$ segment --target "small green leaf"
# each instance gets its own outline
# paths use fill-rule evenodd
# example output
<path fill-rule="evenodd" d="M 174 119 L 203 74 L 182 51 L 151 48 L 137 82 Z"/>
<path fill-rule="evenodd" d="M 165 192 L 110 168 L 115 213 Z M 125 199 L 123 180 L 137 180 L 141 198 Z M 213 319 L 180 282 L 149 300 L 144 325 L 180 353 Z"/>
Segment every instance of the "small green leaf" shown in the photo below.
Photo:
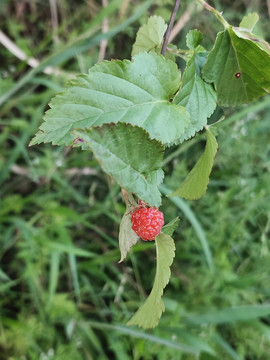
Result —
<path fill-rule="evenodd" d="M 51 142 L 55 145 L 72 145 L 75 137 L 71 132 L 77 128 L 89 128 L 93 126 L 100 126 L 106 123 L 112 123 L 123 122 L 142 127 L 149 133 L 151 138 L 161 141 L 164 145 L 176 141 L 184 132 L 190 121 L 189 112 L 183 107 L 170 102 L 180 85 L 180 73 L 176 64 L 155 53 L 141 53 L 134 57 L 134 61 L 104 61 L 91 68 L 88 75 L 81 75 L 76 79 L 72 81 L 63 93 L 56 96 L 50 103 L 51 109 L 47 111 L 44 121 L 35 137 L 29 145 L 33 145 L 43 142 Z"/>
<path fill-rule="evenodd" d="M 133 230 L 132 231 L 131 224 L 131 207 L 128 207 L 121 221 L 119 235 L 119 246 L 121 254 L 121 258 L 119 262 L 122 262 L 125 258 L 129 251 L 132 246 L 136 244 L 139 239 L 139 238 Z"/>
<path fill-rule="evenodd" d="M 207 139 L 206 147 L 204 152 L 194 167 L 179 188 L 173 193 L 168 196 L 179 196 L 188 199 L 192 200 L 199 199 L 206 192 L 207 186 L 209 182 L 209 178 L 213 165 L 215 155 L 217 151 L 218 145 L 215 137 L 210 131 L 206 129 Z"/>
<path fill-rule="evenodd" d="M 132 193 L 134 193 L 141 199 L 153 206 L 159 207 L 161 203 L 161 195 L 156 184 L 151 177 L 150 181 L 147 176 L 153 172 L 160 172 L 163 156 L 164 148 L 161 143 L 155 140 L 151 140 L 145 130 L 141 128 L 127 124 L 120 123 L 116 124 L 105 124 L 101 127 L 78 130 L 74 134 L 82 140 L 82 149 L 91 149 L 100 163 L 104 171 L 114 178 L 121 187 Z"/>
<path fill-rule="evenodd" d="M 247 29 L 251 32 L 258 21 L 259 19 L 259 15 L 255 12 L 249 14 L 243 18 L 239 25 L 239 27 Z"/>
<path fill-rule="evenodd" d="M 263 40 L 248 32 L 248 35 L 235 28 L 229 27 L 228 29 L 218 34 L 214 47 L 210 53 L 204 66 L 202 71 L 203 77 L 207 82 L 214 83 L 217 92 L 218 104 L 225 106 L 235 106 L 239 104 L 247 103 L 270 92 L 270 46 Z"/>
<path fill-rule="evenodd" d="M 166 234 L 172 236 L 177 227 L 178 227 L 180 219 L 178 218 L 180 217 L 176 217 L 176 218 L 164 226 L 163 225 L 162 232 L 164 234 Z"/>
<path fill-rule="evenodd" d="M 147 24 L 143 25 L 139 30 L 137 34 L 135 43 L 134 43 L 132 52 L 132 56 L 144 51 L 148 52 L 160 46 L 163 39 L 164 34 L 167 28 L 163 18 L 158 16 L 153 16 L 148 19 Z"/>
<path fill-rule="evenodd" d="M 180 137 L 179 142 L 181 142 L 195 135 L 195 133 L 203 129 L 203 127 L 207 124 L 207 120 L 213 113 L 216 107 L 216 93 L 211 84 L 208 84 L 201 79 L 201 69 L 205 62 L 206 56 L 206 52 L 194 52 L 192 57 L 188 62 L 184 74 L 181 88 L 174 100 L 174 103 L 185 106 L 189 113 L 190 113 L 191 121 L 189 125 L 182 136 Z"/>
<path fill-rule="evenodd" d="M 201 44 L 202 40 L 202 36 L 201 32 L 196 29 L 189 31 L 186 37 L 186 43 L 188 48 L 192 50 L 195 50 L 197 46 L 199 46 Z"/>
<path fill-rule="evenodd" d="M 162 314 L 165 310 L 164 304 L 161 298 L 165 287 L 168 283 L 171 274 L 170 267 L 173 261 L 175 254 L 175 247 L 173 239 L 168 235 L 160 233 L 155 239 L 156 243 L 157 258 L 156 273 L 154 284 L 152 290 L 150 294 L 143 305 L 139 309 L 127 324 L 128 325 L 136 325 L 145 329 L 149 328 L 153 328 L 157 326 L 159 320 Z"/>
<path fill-rule="evenodd" d="M 121 222 L 120 226 L 119 235 L 119 246 L 121 254 L 121 258 L 119 262 L 119 263 L 123 261 L 128 253 L 131 247 L 136 244 L 139 239 L 139 238 L 136 233 L 132 230 L 131 223 L 131 219 L 132 211 L 137 205 L 136 201 L 134 199 L 132 194 L 123 189 L 122 190 L 122 194 L 124 198 L 126 205 L 126 210 Z"/>

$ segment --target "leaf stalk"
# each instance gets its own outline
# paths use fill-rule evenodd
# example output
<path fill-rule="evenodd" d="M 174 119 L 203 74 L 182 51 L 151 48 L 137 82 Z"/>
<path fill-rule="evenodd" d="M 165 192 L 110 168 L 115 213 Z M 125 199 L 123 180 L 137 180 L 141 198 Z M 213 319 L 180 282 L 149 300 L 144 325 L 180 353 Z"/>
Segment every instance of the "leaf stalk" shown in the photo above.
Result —
<path fill-rule="evenodd" d="M 205 1 L 203 0 L 198 0 L 198 2 L 202 4 L 204 8 L 214 14 L 219 21 L 221 22 L 225 29 L 229 28 L 230 26 L 230 24 L 226 21 L 222 15 L 222 12 L 220 12 L 216 9 L 214 8 Z"/>

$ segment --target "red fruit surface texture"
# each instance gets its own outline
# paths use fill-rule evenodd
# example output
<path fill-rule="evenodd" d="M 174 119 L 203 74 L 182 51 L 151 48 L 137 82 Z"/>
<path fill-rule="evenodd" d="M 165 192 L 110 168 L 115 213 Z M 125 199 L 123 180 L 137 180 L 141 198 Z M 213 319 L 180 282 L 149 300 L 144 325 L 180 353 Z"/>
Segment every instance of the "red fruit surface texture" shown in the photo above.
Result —
<path fill-rule="evenodd" d="M 131 217 L 132 227 L 136 234 L 144 240 L 149 241 L 154 240 L 157 235 L 161 232 L 162 227 L 164 224 L 164 218 L 163 213 L 155 208 L 140 208 L 134 212 Z"/>

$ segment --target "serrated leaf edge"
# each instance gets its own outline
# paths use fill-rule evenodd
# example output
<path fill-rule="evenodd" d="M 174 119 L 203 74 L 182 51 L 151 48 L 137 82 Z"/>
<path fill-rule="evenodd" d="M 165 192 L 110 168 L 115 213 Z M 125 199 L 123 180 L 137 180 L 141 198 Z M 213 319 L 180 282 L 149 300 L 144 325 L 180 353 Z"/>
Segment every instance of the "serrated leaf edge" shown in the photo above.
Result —
<path fill-rule="evenodd" d="M 161 234 L 156 237 L 155 242 L 156 240 L 156 245 L 157 259 L 158 259 L 158 244 L 159 238 L 162 238 L 162 236 L 169 237 L 172 242 L 173 246 L 171 250 L 172 250 L 173 253 L 168 264 L 168 277 L 164 282 L 164 279 L 161 280 L 162 284 L 157 293 L 157 297 L 155 299 L 155 303 L 160 307 L 157 311 L 158 315 L 155 322 L 148 326 L 138 320 L 137 318 L 144 307 L 153 292 L 154 292 L 156 284 L 157 275 L 159 267 L 158 260 L 157 260 L 156 268 L 156 273 L 154 281 L 153 287 L 149 295 L 145 301 L 140 307 L 136 313 L 133 316 L 127 323 L 128 326 L 133 325 L 137 325 L 137 326 L 145 328 L 145 329 L 152 328 L 156 327 L 162 314 L 165 310 L 165 306 L 162 297 L 165 288 L 169 282 L 171 274 L 171 270 L 170 268 L 173 262 L 173 260 L 175 256 L 175 250 L 176 250 L 174 242 L 171 236 L 166 234 Z"/>
<path fill-rule="evenodd" d="M 218 144 L 215 137 L 214 136 L 206 126 L 206 128 L 207 136 L 212 137 L 215 142 L 215 147 L 213 152 L 214 154 L 209 168 L 210 170 L 207 178 L 208 180 L 204 192 L 197 196 L 188 196 L 184 194 L 178 194 L 181 193 L 181 189 L 185 184 L 188 180 L 190 175 L 196 167 L 202 161 L 201 159 L 205 156 L 208 144 L 213 148 L 212 141 L 209 141 L 206 145 L 205 149 L 203 153 L 198 160 L 194 166 L 188 174 L 185 179 L 177 190 L 172 193 L 167 195 L 169 197 L 178 196 L 188 200 L 197 200 L 199 199 L 206 193 L 210 179 L 210 174 L 211 174 L 214 163 L 215 156 L 217 152 L 218 146 Z"/>
<path fill-rule="evenodd" d="M 149 139 L 149 141 L 154 141 L 158 143 L 159 146 L 160 144 L 163 150 L 162 151 L 163 153 L 165 148 L 164 146 L 159 140 L 155 139 L 151 139 L 147 131 L 143 128 L 139 126 L 130 124 L 128 123 L 123 123 L 119 122 L 117 123 L 106 123 L 100 126 L 96 127 L 92 127 L 88 129 L 84 128 L 80 130 L 83 132 L 87 130 L 91 130 L 93 128 L 96 130 L 100 129 L 104 126 L 108 126 L 115 125 L 120 123 L 127 127 L 134 127 L 142 129 L 145 134 Z M 131 191 L 121 184 L 111 175 L 106 172 L 101 161 L 97 159 L 103 171 L 110 176 L 112 176 L 114 180 L 120 187 L 125 189 L 127 191 Z M 152 207 L 153 206 L 159 207 L 161 204 L 161 194 L 158 188 L 158 186 L 156 183 L 156 189 L 160 196 L 159 202 L 157 204 L 149 203 Z M 147 182 L 147 178 L 144 174 L 139 172 L 135 169 L 133 169 L 134 171 L 138 173 L 141 178 Z M 79 129 L 75 129 L 77 130 L 73 130 L 74 135 L 79 137 L 80 136 L 80 132 Z M 83 147 L 84 145 L 82 142 L 80 145 L 82 150 L 89 150 L 89 147 Z M 141 198 L 139 194 L 134 192 L 139 198 Z M 157 171 L 161 168 L 157 168 L 157 169 L 152 171 Z M 162 179 L 162 181 L 164 177 L 164 173 Z M 153 184 L 149 184 L 153 186 L 155 185 Z M 116 156 L 115 154 L 112 155 Z M 144 200 L 143 197 L 142 200 Z"/>

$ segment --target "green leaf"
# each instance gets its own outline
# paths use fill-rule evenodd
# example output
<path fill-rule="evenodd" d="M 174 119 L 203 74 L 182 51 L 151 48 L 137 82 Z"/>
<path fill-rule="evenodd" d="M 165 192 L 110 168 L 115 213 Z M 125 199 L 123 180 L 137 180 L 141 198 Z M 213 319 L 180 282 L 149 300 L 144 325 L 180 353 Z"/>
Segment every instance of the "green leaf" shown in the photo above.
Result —
<path fill-rule="evenodd" d="M 130 249 L 130 248 L 138 242 L 139 238 L 133 230 L 132 231 L 131 224 L 131 215 L 130 211 L 126 211 L 121 221 L 119 235 L 119 246 L 121 254 L 121 258 L 119 262 L 121 262 L 124 260 Z"/>
<path fill-rule="evenodd" d="M 135 43 L 134 43 L 132 52 L 132 56 L 144 51 L 148 52 L 155 49 L 160 46 L 163 39 L 164 34 L 167 28 L 163 18 L 158 16 L 153 16 L 148 19 L 147 24 L 143 25 L 139 30 L 137 34 Z"/>
<path fill-rule="evenodd" d="M 199 46 L 201 44 L 202 40 L 202 36 L 201 32 L 196 29 L 189 31 L 186 37 L 186 43 L 188 48 L 192 50 L 195 50 L 197 46 Z"/>
<path fill-rule="evenodd" d="M 240 28 L 233 27 L 233 31 L 237 36 L 237 37 L 254 42 L 255 45 L 270 56 L 270 45 L 263 39 L 247 30 Z"/>
<path fill-rule="evenodd" d="M 150 139 L 148 134 L 141 128 L 127 124 L 120 123 L 116 124 L 106 124 L 100 127 L 75 131 L 75 135 L 80 138 L 83 149 L 91 149 L 100 163 L 104 171 L 115 179 L 121 187 L 132 193 L 134 193 L 141 199 L 153 206 L 159 207 L 161 203 L 161 195 L 156 184 L 149 175 L 159 172 L 162 164 L 164 148 L 160 142 Z"/>
<path fill-rule="evenodd" d="M 145 329 L 149 328 L 153 328 L 157 326 L 159 320 L 162 314 L 165 310 L 164 304 L 161 298 L 162 297 L 164 288 L 168 284 L 171 272 L 170 269 L 175 253 L 175 247 L 173 239 L 168 235 L 160 233 L 156 238 L 157 263 L 156 268 L 156 274 L 152 290 L 150 294 L 145 302 L 139 309 L 127 324 L 128 325 L 136 325 Z"/>
<path fill-rule="evenodd" d="M 211 116 L 216 107 L 216 93 L 211 84 L 208 84 L 201 79 L 201 69 L 205 62 L 206 54 L 205 52 L 195 52 L 188 62 L 183 77 L 183 79 L 181 88 L 174 100 L 174 103 L 185 106 L 189 113 L 190 113 L 191 121 L 184 134 L 180 137 L 179 142 L 181 142 L 195 135 L 195 133 L 203 129 L 203 128 L 207 123 L 207 118 Z"/>
<path fill-rule="evenodd" d="M 206 129 L 207 138 L 206 147 L 204 152 L 179 188 L 173 193 L 168 196 L 179 196 L 188 199 L 192 200 L 199 199 L 206 192 L 207 186 L 209 182 L 209 178 L 212 168 L 214 160 L 215 155 L 217 151 L 218 145 L 215 137 L 210 131 Z"/>
<path fill-rule="evenodd" d="M 207 82 L 214 83 L 217 92 L 218 104 L 226 106 L 235 106 L 239 104 L 247 103 L 263 95 L 270 92 L 270 47 L 265 41 L 248 32 L 248 35 L 235 28 L 229 27 L 228 29 L 218 34 L 214 47 L 209 54 L 205 65 L 202 71 L 203 77 Z"/>
<path fill-rule="evenodd" d="M 104 61 L 91 68 L 88 75 L 81 75 L 76 79 L 70 82 L 64 93 L 55 96 L 50 104 L 51 108 L 45 115 L 45 122 L 41 125 L 40 130 L 30 144 L 31 145 L 43 142 L 51 142 L 56 145 L 71 145 L 75 138 L 71 130 L 78 128 L 88 128 L 92 126 L 100 126 L 105 123 L 112 123 L 123 122 L 142 127 L 149 133 L 151 138 L 155 138 L 166 144 L 177 140 L 184 132 L 190 120 L 189 114 L 185 108 L 171 103 L 170 100 L 178 89 L 180 84 L 180 73 L 177 68 L 176 64 L 155 53 L 142 53 L 134 57 L 134 61 Z"/>
<path fill-rule="evenodd" d="M 243 18 L 239 25 L 239 27 L 247 29 L 251 32 L 258 21 L 259 19 L 259 15 L 255 12 L 249 14 Z"/>
<path fill-rule="evenodd" d="M 121 221 L 119 233 L 119 246 L 121 254 L 121 258 L 119 262 L 122 262 L 125 258 L 129 251 L 132 246 L 136 244 L 139 239 L 137 235 L 133 230 L 131 226 L 131 219 L 132 211 L 137 204 L 136 203 L 131 193 L 126 192 L 125 194 L 126 198 L 126 211 Z"/>
<path fill-rule="evenodd" d="M 176 218 L 164 226 L 163 225 L 162 232 L 164 234 L 166 234 L 172 236 L 177 227 L 178 227 L 180 219 L 178 218 L 180 217 L 176 217 Z"/>

